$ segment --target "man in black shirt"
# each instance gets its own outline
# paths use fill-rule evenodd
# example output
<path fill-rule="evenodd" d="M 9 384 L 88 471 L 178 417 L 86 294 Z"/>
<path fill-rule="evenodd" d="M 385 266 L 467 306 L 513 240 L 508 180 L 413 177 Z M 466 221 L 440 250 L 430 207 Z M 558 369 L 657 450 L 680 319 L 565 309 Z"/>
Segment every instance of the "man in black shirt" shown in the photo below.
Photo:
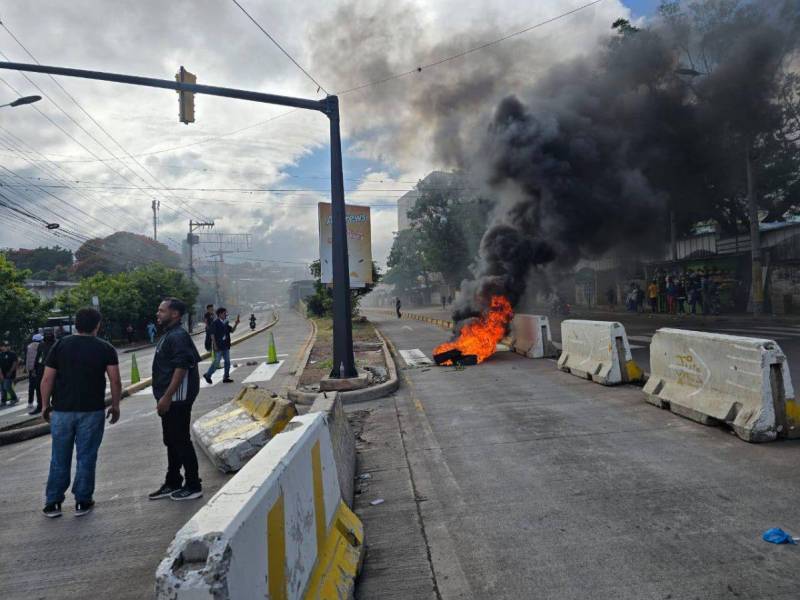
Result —
<path fill-rule="evenodd" d="M 78 311 L 75 319 L 76 335 L 66 336 L 57 341 L 48 354 L 41 383 L 41 394 L 44 407 L 43 418 L 51 423 L 51 457 L 44 512 L 47 517 L 61 517 L 61 505 L 70 482 L 72 451 L 76 449 L 76 471 L 72 489 L 76 502 L 76 516 L 81 516 L 92 510 L 97 456 L 104 432 L 105 415 L 113 425 L 118 421 L 120 413 L 121 382 L 116 351 L 110 344 L 96 337 L 101 321 L 101 314 L 93 308 L 85 308 Z M 110 382 L 112 403 L 106 414 L 105 407 L 106 375 Z"/>
<path fill-rule="evenodd" d="M 220 358 L 224 360 L 224 373 L 223 382 L 226 383 L 234 382 L 230 377 L 230 363 L 231 333 L 234 332 L 240 322 L 239 315 L 232 327 L 227 320 L 227 311 L 225 307 L 221 307 L 216 310 L 217 318 L 211 325 L 212 341 L 215 353 L 215 358 L 204 376 L 207 383 L 212 384 L 211 376 L 219 367 Z"/>
<path fill-rule="evenodd" d="M 174 500 L 189 500 L 203 496 L 197 458 L 190 435 L 191 409 L 199 391 L 199 354 L 189 334 L 181 325 L 182 318 L 186 311 L 186 304 L 174 298 L 167 298 L 158 306 L 157 321 L 164 329 L 164 334 L 157 344 L 152 366 L 153 393 L 157 403 L 157 412 L 161 418 L 163 442 L 167 449 L 168 466 L 164 485 L 148 496 L 152 500 L 169 497 Z M 181 467 L 184 471 L 185 482 L 181 474 Z"/>
<path fill-rule="evenodd" d="M 18 364 L 18 359 L 16 353 L 12 352 L 8 341 L 3 341 L 0 345 L 0 405 L 5 405 L 7 402 L 11 404 L 16 404 L 18 399 L 14 390 L 13 386 L 16 375 L 16 368 Z"/>
<path fill-rule="evenodd" d="M 215 320 L 214 309 L 214 305 L 209 303 L 206 307 L 206 311 L 204 315 L 205 331 L 205 341 L 204 346 L 206 351 L 212 351 L 212 337 L 211 332 L 212 324 Z"/>

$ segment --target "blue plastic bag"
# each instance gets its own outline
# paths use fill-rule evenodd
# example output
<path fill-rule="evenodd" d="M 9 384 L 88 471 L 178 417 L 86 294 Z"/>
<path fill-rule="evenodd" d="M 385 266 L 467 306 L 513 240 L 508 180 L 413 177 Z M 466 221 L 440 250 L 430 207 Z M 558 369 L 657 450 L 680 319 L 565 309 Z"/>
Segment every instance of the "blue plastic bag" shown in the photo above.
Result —
<path fill-rule="evenodd" d="M 790 534 L 779 528 L 771 528 L 764 532 L 762 538 L 767 542 L 777 544 L 795 544 L 797 543 Z"/>

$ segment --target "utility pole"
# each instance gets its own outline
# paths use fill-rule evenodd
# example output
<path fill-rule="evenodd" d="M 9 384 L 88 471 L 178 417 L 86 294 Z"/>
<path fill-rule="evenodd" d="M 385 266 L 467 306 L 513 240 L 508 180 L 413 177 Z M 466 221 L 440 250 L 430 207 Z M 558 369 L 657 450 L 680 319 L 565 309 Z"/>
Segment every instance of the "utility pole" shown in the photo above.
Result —
<path fill-rule="evenodd" d="M 754 315 L 760 315 L 764 313 L 764 297 L 759 219 L 752 160 L 752 144 L 748 141 L 746 156 L 747 195 L 748 215 L 750 226 L 750 232 L 752 281 L 751 285 L 752 295 L 752 306 Z"/>
<path fill-rule="evenodd" d="M 187 235 L 188 257 L 188 275 L 190 283 L 194 283 L 194 273 L 193 250 L 193 246 L 199 243 L 199 237 L 194 232 L 195 230 L 203 228 L 214 228 L 214 222 L 195 222 L 190 219 L 189 226 L 189 232 Z M 189 315 L 188 320 L 188 326 L 190 333 L 192 329 L 192 317 L 194 313 L 194 306 L 190 306 L 188 310 Z"/>
<path fill-rule="evenodd" d="M 0 61 L 0 69 L 49 74 L 180 91 L 182 99 L 189 94 L 204 94 L 323 112 L 330 122 L 332 228 L 333 290 L 333 348 L 334 362 L 330 377 L 335 378 L 350 378 L 357 376 L 352 345 L 352 324 L 350 310 L 350 290 L 341 149 L 339 122 L 340 114 L 337 96 L 328 96 L 321 100 L 291 97 L 245 90 L 198 84 L 187 80 L 185 69 L 179 74 L 178 81 L 44 65 Z M 189 121 L 187 114 L 180 114 L 183 122 Z"/>
<path fill-rule="evenodd" d="M 160 210 L 160 201 L 153 199 L 151 205 L 153 213 L 153 237 L 154 241 L 157 241 L 158 213 L 159 208 Z"/>

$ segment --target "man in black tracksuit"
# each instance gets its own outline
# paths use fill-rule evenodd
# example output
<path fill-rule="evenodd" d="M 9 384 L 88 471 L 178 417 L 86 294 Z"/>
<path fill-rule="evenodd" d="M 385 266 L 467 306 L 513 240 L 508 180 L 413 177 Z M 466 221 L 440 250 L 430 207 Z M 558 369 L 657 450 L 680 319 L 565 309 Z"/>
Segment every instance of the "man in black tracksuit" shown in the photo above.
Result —
<path fill-rule="evenodd" d="M 166 330 L 156 346 L 152 368 L 153 393 L 157 401 L 157 410 L 162 422 L 163 441 L 167 449 L 168 467 L 164 485 L 148 496 L 152 500 L 169 497 L 174 500 L 187 500 L 202 497 L 202 490 L 197 458 L 190 435 L 191 409 L 199 391 L 199 365 L 200 357 L 190 335 L 181 325 L 182 318 L 186 311 L 186 306 L 182 301 L 168 297 L 158 306 L 157 321 Z M 183 467 L 185 479 L 180 474 Z"/>

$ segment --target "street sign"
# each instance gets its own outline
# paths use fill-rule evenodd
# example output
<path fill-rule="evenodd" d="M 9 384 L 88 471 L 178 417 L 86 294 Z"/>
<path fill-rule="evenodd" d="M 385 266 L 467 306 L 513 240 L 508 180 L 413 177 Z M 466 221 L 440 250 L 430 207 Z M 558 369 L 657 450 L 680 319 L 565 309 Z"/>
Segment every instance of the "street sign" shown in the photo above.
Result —
<path fill-rule="evenodd" d="M 345 205 L 348 249 L 350 288 L 363 288 L 367 284 L 373 283 L 372 276 L 371 233 L 370 208 L 366 206 Z M 318 203 L 319 217 L 319 233 L 321 276 L 321 282 L 325 284 L 333 284 L 332 251 L 332 216 L 330 203 Z"/>

